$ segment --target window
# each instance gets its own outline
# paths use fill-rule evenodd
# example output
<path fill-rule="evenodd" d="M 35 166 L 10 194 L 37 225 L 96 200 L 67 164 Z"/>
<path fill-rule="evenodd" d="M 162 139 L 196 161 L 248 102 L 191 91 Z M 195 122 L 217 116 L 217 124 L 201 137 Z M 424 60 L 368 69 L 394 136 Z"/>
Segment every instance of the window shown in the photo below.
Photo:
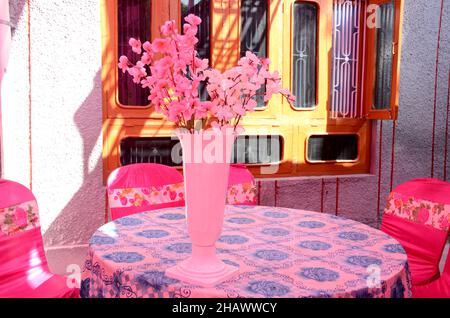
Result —
<path fill-rule="evenodd" d="M 179 141 L 170 137 L 156 137 L 148 138 L 142 137 L 138 138 L 132 137 L 121 140 L 120 145 L 120 161 L 122 166 L 137 163 L 156 163 L 171 166 L 176 166 L 180 163 L 172 161 L 172 150 Z"/>
<path fill-rule="evenodd" d="M 245 56 L 246 52 L 250 51 L 261 57 L 267 57 L 267 31 L 268 9 L 268 0 L 241 0 L 240 5 L 240 57 Z M 262 95 L 264 91 L 264 88 L 257 92 L 258 95 L 254 98 L 257 102 L 257 107 L 262 108 L 266 106 Z"/>
<path fill-rule="evenodd" d="M 142 43 L 150 39 L 151 21 L 151 0 L 118 0 L 117 8 L 118 16 L 117 28 L 118 36 L 118 56 L 125 55 L 129 57 L 133 56 L 131 48 L 129 45 L 129 39 L 133 37 L 142 41 Z M 125 73 L 118 72 L 118 97 L 119 103 L 125 106 L 148 106 L 149 102 L 147 98 L 149 94 L 149 90 L 141 87 L 133 82 L 132 78 Z M 135 64 L 134 60 L 130 59 Z"/>
<path fill-rule="evenodd" d="M 378 15 L 379 13 L 379 27 L 377 28 L 376 47 L 376 74 L 374 95 L 373 108 L 376 109 L 385 109 L 390 107 L 390 103 L 392 90 L 392 78 L 393 56 L 393 47 L 392 43 L 394 42 L 393 34 L 394 30 L 394 4 L 392 0 L 391 2 L 380 5 Z"/>
<path fill-rule="evenodd" d="M 259 178 L 370 173 L 372 141 L 372 119 L 381 120 L 395 119 L 397 115 L 401 24 L 404 1 L 400 0 L 229 0 L 225 1 L 187 0 L 101 0 L 103 60 L 102 69 L 104 140 L 103 151 L 105 180 L 110 172 L 118 166 L 136 162 L 154 162 L 177 166 L 182 163 L 173 162 L 169 151 L 178 142 L 169 138 L 173 133 L 174 126 L 147 104 L 147 93 L 118 72 L 117 63 L 120 54 L 134 55 L 128 51 L 128 40 L 131 36 L 145 40 L 159 37 L 159 25 L 170 19 L 183 23 L 184 17 L 193 12 L 203 20 L 199 30 L 198 52 L 201 57 L 210 59 L 211 65 L 223 72 L 236 64 L 239 59 L 248 49 L 261 57 L 271 57 L 271 70 L 278 70 L 282 77 L 283 87 L 289 87 L 297 99 L 292 108 L 277 94 L 267 105 L 257 95 L 258 109 L 242 122 L 247 135 L 239 137 L 234 146 L 232 162 L 246 164 L 254 175 Z M 265 174 L 260 168 L 277 165 L 276 174 Z M 199 94 L 204 100 L 208 96 L 203 86 Z M 376 28 L 370 25 L 375 16 Z"/>
<path fill-rule="evenodd" d="M 363 64 L 362 59 L 362 49 L 364 46 L 365 5 L 365 1 L 359 0 L 334 0 L 333 5 L 333 33 L 332 58 L 331 99 L 331 116 L 336 117 L 351 118 L 360 117 L 362 113 L 362 106 L 360 78 Z"/>
<path fill-rule="evenodd" d="M 120 162 L 122 166 L 137 163 L 156 163 L 171 166 L 182 166 L 182 151 L 178 138 L 166 137 L 129 137 L 121 140 L 120 145 Z M 278 163 L 282 158 L 282 136 L 276 135 L 266 135 L 262 136 L 239 136 L 234 144 L 231 162 L 243 164 L 263 164 Z M 174 156 L 171 155 L 174 151 Z"/>
<path fill-rule="evenodd" d="M 293 10 L 294 19 L 293 36 L 293 48 L 292 57 L 293 61 L 292 70 L 292 92 L 296 97 L 295 108 L 308 108 L 316 106 L 316 58 L 317 36 L 317 7 L 315 4 L 303 2 L 295 2 Z"/>
<path fill-rule="evenodd" d="M 345 161 L 355 161 L 358 157 L 358 136 L 354 134 L 345 135 L 343 134 L 332 134 L 328 135 L 313 135 L 309 137 L 308 142 L 307 158 L 309 162 L 325 162 L 330 161 L 334 162 Z"/>
<path fill-rule="evenodd" d="M 280 162 L 282 158 L 282 142 L 283 140 L 281 136 L 270 135 L 258 136 L 239 136 L 234 145 L 233 153 L 231 163 L 249 164 L 267 164 Z"/>
<path fill-rule="evenodd" d="M 208 0 L 181 0 L 181 24 L 185 23 L 184 18 L 190 14 L 194 14 L 198 16 L 202 19 L 202 23 L 199 26 L 198 36 L 199 41 L 197 45 L 197 49 L 199 57 L 205 59 L 210 59 L 211 52 L 210 45 L 211 12 L 210 1 Z M 201 82 L 199 88 L 199 95 L 202 100 L 207 100 L 209 96 L 206 87 L 206 82 Z"/>

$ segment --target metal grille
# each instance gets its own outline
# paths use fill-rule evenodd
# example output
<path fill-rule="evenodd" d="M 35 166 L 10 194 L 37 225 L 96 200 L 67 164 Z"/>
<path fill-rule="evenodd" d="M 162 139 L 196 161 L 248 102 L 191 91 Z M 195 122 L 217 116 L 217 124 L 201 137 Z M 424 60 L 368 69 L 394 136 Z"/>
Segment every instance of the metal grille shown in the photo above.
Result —
<path fill-rule="evenodd" d="M 139 39 L 143 42 L 150 40 L 151 18 L 151 0 L 118 0 L 117 4 L 118 10 L 118 56 L 125 55 L 130 58 L 130 62 L 136 63 L 139 56 L 133 53 L 129 44 L 129 39 L 132 37 Z M 118 97 L 119 101 L 122 105 L 139 106 L 145 106 L 149 105 L 148 97 L 149 93 L 149 88 L 145 89 L 134 83 L 131 77 L 126 73 L 119 71 L 118 86 Z"/>
<path fill-rule="evenodd" d="M 381 5 L 378 12 L 379 16 L 380 26 L 377 30 L 376 59 L 376 76 L 374 98 L 374 103 L 373 107 L 376 109 L 385 109 L 390 108 L 390 102 L 392 90 L 392 80 L 393 46 L 394 18 L 395 9 L 393 1 L 392 2 Z"/>
<path fill-rule="evenodd" d="M 360 81 L 361 72 L 365 61 L 360 58 L 364 57 L 363 50 L 365 46 L 365 30 L 363 21 L 366 21 L 366 0 L 334 0 L 333 27 L 332 69 L 331 88 L 331 116 L 334 118 L 338 117 L 349 118 L 361 117 L 363 113 L 363 106 Z"/>
<path fill-rule="evenodd" d="M 358 136 L 354 134 L 347 135 L 315 135 L 308 138 L 308 160 L 312 162 L 316 161 L 320 162 L 327 161 L 352 161 L 358 159 Z"/>
<path fill-rule="evenodd" d="M 240 54 L 242 58 L 248 50 L 260 57 L 267 57 L 267 28 L 268 6 L 267 0 L 241 0 L 240 5 L 241 24 L 240 41 Z M 256 99 L 258 108 L 265 107 L 263 95 L 265 91 L 264 87 L 257 91 Z"/>
<path fill-rule="evenodd" d="M 260 164 L 275 163 L 281 161 L 282 157 L 282 153 L 283 141 L 282 136 L 276 135 L 262 135 L 258 136 L 239 136 L 234 145 L 232 159 L 232 163 L 251 164 Z"/>
<path fill-rule="evenodd" d="M 120 161 L 122 166 L 137 163 L 157 163 L 172 166 L 178 166 L 182 165 L 182 153 L 180 144 L 178 139 L 169 137 L 129 137 L 121 141 L 120 146 Z M 234 145 L 231 163 L 252 164 L 262 164 L 275 163 L 281 161 L 282 155 L 283 140 L 281 136 L 277 135 L 262 135 L 258 136 L 239 136 Z"/>
<path fill-rule="evenodd" d="M 156 163 L 171 166 L 177 166 L 181 164 L 181 162 L 175 162 L 172 158 L 172 149 L 178 145 L 179 141 L 170 137 L 154 137 L 150 138 L 146 137 L 139 137 L 137 138 L 131 137 L 122 140 L 120 144 L 120 161 L 122 166 L 138 163 Z"/>
<path fill-rule="evenodd" d="M 293 93 L 296 97 L 295 108 L 308 108 L 313 107 L 316 103 L 316 57 L 317 35 L 317 6 L 313 4 L 298 2 L 294 4 L 294 19 L 293 42 L 293 72 L 292 85 Z"/>

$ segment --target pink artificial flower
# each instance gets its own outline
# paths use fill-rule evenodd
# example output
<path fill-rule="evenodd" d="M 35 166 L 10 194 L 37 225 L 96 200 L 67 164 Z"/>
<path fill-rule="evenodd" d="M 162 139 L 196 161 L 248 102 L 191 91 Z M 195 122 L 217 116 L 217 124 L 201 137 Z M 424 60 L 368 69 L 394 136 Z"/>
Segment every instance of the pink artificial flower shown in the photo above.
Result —
<path fill-rule="evenodd" d="M 129 44 L 132 48 L 132 51 L 136 53 L 137 54 L 141 54 L 142 52 L 142 46 L 141 41 L 134 38 L 130 38 L 129 43 Z"/>
<path fill-rule="evenodd" d="M 146 41 L 143 45 L 144 50 L 148 53 L 152 53 L 153 52 L 152 48 L 152 44 L 148 41 Z"/>
<path fill-rule="evenodd" d="M 158 53 L 164 53 L 168 52 L 170 48 L 168 40 L 158 38 L 160 39 L 155 39 L 152 44 L 152 48 L 153 52 Z"/>
<path fill-rule="evenodd" d="M 129 68 L 129 62 L 127 57 L 126 56 L 122 56 L 119 58 L 119 62 L 118 66 L 120 70 L 121 69 L 124 74 Z"/>
<path fill-rule="evenodd" d="M 133 76 L 133 82 L 140 85 L 141 79 L 147 75 L 144 65 L 141 61 L 138 61 L 136 65 L 128 70 L 129 74 Z"/>
<path fill-rule="evenodd" d="M 250 99 L 246 105 L 245 106 L 245 110 L 248 111 L 252 112 L 257 107 L 257 103 L 254 99 Z"/>
<path fill-rule="evenodd" d="M 234 117 L 233 114 L 228 106 L 217 106 L 212 109 L 214 116 L 215 117 L 220 120 L 224 120 L 227 121 L 233 118 Z"/>
<path fill-rule="evenodd" d="M 195 26 L 200 25 L 202 21 L 201 18 L 193 14 L 189 14 L 184 20 L 188 23 Z"/>
<path fill-rule="evenodd" d="M 183 27 L 183 34 L 188 37 L 195 37 L 198 31 L 198 27 L 194 26 L 190 24 L 184 24 Z"/>
<path fill-rule="evenodd" d="M 161 33 L 165 36 L 169 36 L 173 34 L 175 32 L 176 28 L 176 24 L 174 20 L 169 20 L 171 21 L 166 21 L 164 25 L 161 28 Z"/>
<path fill-rule="evenodd" d="M 271 60 L 268 58 L 261 58 L 260 60 L 263 67 L 266 68 L 271 64 Z"/>
<path fill-rule="evenodd" d="M 152 61 L 152 57 L 150 53 L 144 52 L 141 58 L 141 62 L 146 65 L 150 65 Z"/>

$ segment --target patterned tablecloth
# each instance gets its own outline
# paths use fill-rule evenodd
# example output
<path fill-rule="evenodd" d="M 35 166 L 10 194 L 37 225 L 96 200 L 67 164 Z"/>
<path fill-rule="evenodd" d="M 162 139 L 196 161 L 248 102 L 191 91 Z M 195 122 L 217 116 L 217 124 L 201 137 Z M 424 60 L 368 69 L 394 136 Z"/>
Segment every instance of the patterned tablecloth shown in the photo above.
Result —
<path fill-rule="evenodd" d="M 143 213 L 119 219 L 104 225 L 91 237 L 87 259 L 82 272 L 81 297 L 321 297 L 411 297 L 411 285 L 406 254 L 397 241 L 382 232 L 357 222 L 326 214 L 292 209 L 257 206 L 227 206 L 222 234 L 217 244 L 218 256 L 226 263 L 241 268 L 237 276 L 212 288 L 203 288 L 181 282 L 163 275 L 166 269 L 189 256 L 191 246 L 186 229 L 184 208 L 173 208 Z"/>

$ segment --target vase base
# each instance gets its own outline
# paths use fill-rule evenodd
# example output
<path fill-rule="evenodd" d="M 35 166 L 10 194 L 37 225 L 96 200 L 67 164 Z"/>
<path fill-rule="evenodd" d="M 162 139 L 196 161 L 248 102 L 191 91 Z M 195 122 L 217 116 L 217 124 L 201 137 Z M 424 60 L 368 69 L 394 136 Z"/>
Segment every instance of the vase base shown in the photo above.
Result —
<path fill-rule="evenodd" d="M 181 262 L 177 265 L 167 269 L 165 273 L 168 277 L 176 279 L 192 284 L 198 285 L 204 287 L 212 287 L 236 275 L 239 270 L 238 267 L 228 265 L 220 261 L 215 263 L 213 266 L 209 267 L 207 271 L 198 271 L 192 268 L 192 263 L 190 258 L 186 260 Z"/>

